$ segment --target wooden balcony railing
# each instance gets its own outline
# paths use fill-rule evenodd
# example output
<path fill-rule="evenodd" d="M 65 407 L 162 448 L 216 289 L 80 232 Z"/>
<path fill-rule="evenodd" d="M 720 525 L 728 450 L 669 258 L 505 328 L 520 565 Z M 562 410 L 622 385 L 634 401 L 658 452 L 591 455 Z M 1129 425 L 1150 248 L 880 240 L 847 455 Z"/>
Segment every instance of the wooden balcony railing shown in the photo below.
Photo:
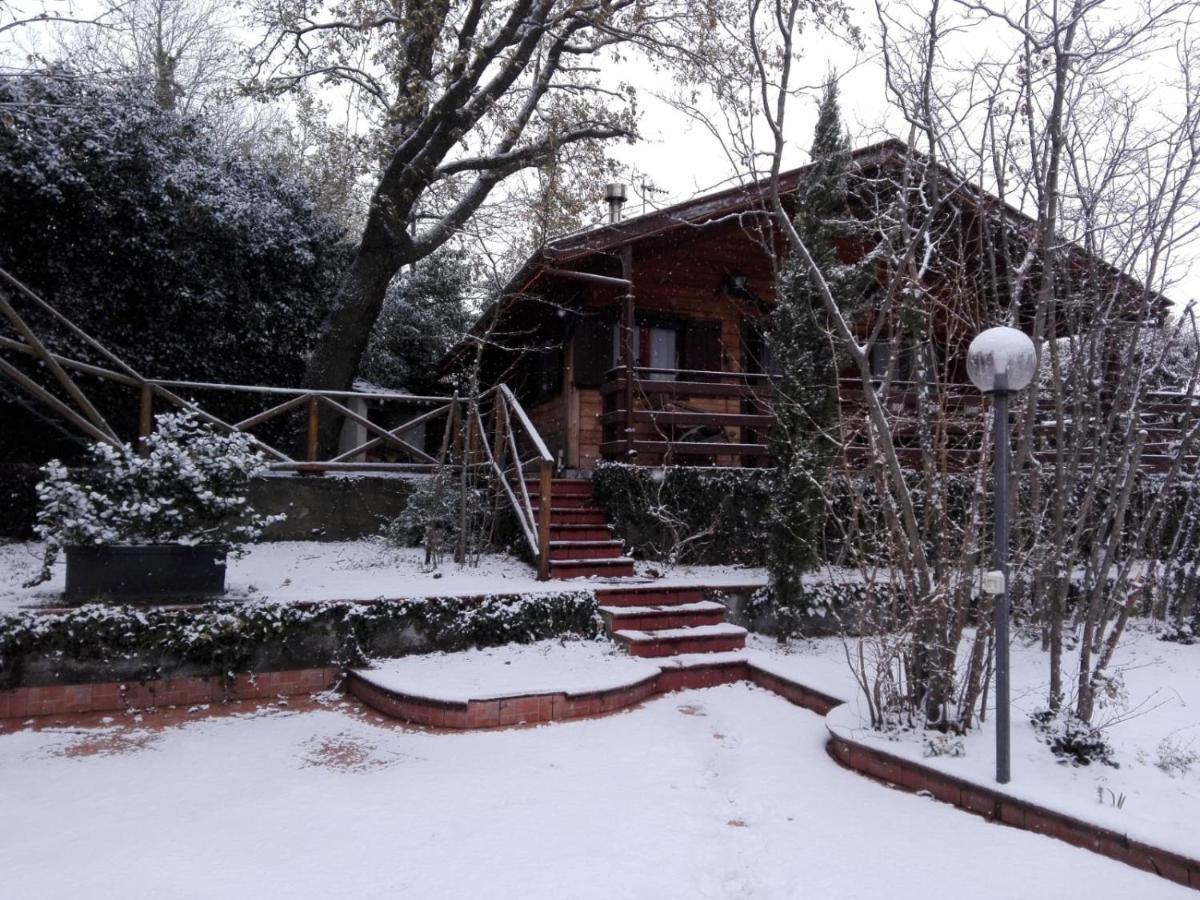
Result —
<path fill-rule="evenodd" d="M 770 376 L 763 374 L 621 366 L 608 372 L 601 387 L 603 439 L 600 452 L 606 457 L 653 464 L 689 463 L 694 464 L 761 465 L 770 462 L 766 435 L 774 420 L 769 407 L 771 389 Z"/>
<path fill-rule="evenodd" d="M 653 465 L 682 464 L 759 466 L 771 463 L 768 435 L 774 421 L 772 376 L 764 374 L 639 367 L 610 369 L 601 387 L 603 440 L 600 451 L 605 458 Z M 938 385 L 932 415 L 929 402 L 921 403 L 914 382 L 894 381 L 872 386 L 883 403 L 891 434 L 902 464 L 917 467 L 927 453 L 932 433 L 936 457 L 950 468 L 966 468 L 979 462 L 990 402 L 971 384 Z M 1181 442 L 1200 420 L 1200 401 L 1178 394 L 1149 394 L 1138 404 L 1139 425 L 1148 435 L 1138 464 L 1145 471 L 1166 471 L 1183 452 L 1187 465 L 1197 464 L 1197 440 L 1181 448 Z M 862 464 L 871 457 L 862 382 L 856 378 L 842 378 L 838 386 L 843 463 L 854 467 Z M 1051 399 L 1039 399 L 1035 411 L 1033 458 L 1044 464 L 1070 452 L 1080 465 L 1091 466 L 1099 457 L 1096 447 L 1070 448 L 1069 441 L 1094 440 L 1095 429 L 1068 430 L 1068 444 L 1058 448 L 1057 411 Z M 1019 423 L 1028 414 L 1024 404 L 1013 403 L 1013 418 Z"/>

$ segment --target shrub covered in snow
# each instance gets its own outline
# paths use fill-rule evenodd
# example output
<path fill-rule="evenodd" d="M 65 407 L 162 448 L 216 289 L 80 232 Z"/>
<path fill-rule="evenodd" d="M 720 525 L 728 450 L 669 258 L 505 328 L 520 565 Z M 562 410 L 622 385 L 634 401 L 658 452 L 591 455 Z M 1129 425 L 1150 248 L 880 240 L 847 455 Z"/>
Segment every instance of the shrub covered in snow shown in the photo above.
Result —
<path fill-rule="evenodd" d="M 425 568 L 431 571 L 439 566 L 445 554 L 458 546 L 462 535 L 462 503 L 466 502 L 466 550 L 469 555 L 477 555 L 491 545 L 493 517 L 489 514 L 492 507 L 488 479 L 477 477 L 469 479 L 465 488 L 450 468 L 442 468 L 429 477 L 418 482 L 402 513 L 384 527 L 383 536 L 386 541 L 401 547 L 423 547 L 425 551 Z"/>
<path fill-rule="evenodd" d="M 1110 744 L 1099 728 L 1079 718 L 1070 709 L 1064 708 L 1056 713 L 1045 711 L 1032 716 L 1032 723 L 1053 754 L 1064 764 L 1083 766 L 1096 762 L 1115 767 L 1119 767 Z"/>
<path fill-rule="evenodd" d="M 769 504 L 774 472 L 767 469 L 668 467 L 659 469 L 616 463 L 603 463 L 594 470 L 593 485 L 598 503 L 606 510 L 618 533 L 630 543 L 634 552 L 644 558 L 683 563 L 762 565 L 765 560 Z"/>
<path fill-rule="evenodd" d="M 52 555 L 60 547 L 71 545 L 136 544 L 207 544 L 228 550 L 258 538 L 266 525 L 281 518 L 256 515 L 246 501 L 251 478 L 266 468 L 262 454 L 255 450 L 252 437 L 240 433 L 219 434 L 187 413 L 160 415 L 153 433 L 146 439 L 144 456 L 126 444 L 119 449 L 105 442 L 91 445 L 86 466 L 72 472 L 55 459 L 43 467 L 44 478 L 37 489 L 40 504 L 37 529 Z"/>
<path fill-rule="evenodd" d="M 298 381 L 350 251 L 336 222 L 315 210 L 307 189 L 292 172 L 234 151 L 207 120 L 161 109 L 139 86 L 101 81 L 56 69 L 0 78 L 0 220 L 21 224 L 0 229 L 0 263 L 139 371 L 151 376 L 283 386 Z M 30 321 L 53 347 L 66 355 L 96 361 L 94 353 L 30 308 Z M 22 447 L 21 460 L 45 461 L 47 430 L 34 426 L 5 436 L 8 449 Z M 244 418 L 237 394 L 212 396 L 209 408 Z M 132 412 L 126 390 L 111 399 Z M 103 383 L 88 387 L 93 397 L 107 398 Z"/>
<path fill-rule="evenodd" d="M 535 641 L 559 636 L 599 637 L 604 628 L 591 590 L 566 590 L 529 596 L 495 595 L 481 599 L 457 597 L 429 598 L 419 601 L 358 603 L 328 602 L 305 604 L 216 602 L 197 608 L 140 608 L 93 605 L 54 615 L 28 612 L 0 616 L 0 687 L 54 682 L 69 668 L 72 682 L 155 678 L 179 675 L 234 675 L 245 672 L 363 663 L 369 657 L 385 657 L 432 650 L 448 651 Z"/>

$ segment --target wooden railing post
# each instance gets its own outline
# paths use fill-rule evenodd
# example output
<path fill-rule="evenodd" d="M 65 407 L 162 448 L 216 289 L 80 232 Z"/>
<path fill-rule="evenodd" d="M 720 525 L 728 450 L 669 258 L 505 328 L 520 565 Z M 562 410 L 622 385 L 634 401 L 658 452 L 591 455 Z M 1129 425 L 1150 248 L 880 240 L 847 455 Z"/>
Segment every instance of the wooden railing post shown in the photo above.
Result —
<path fill-rule="evenodd" d="M 635 457 L 634 444 L 634 387 L 635 371 L 634 348 L 634 330 L 636 326 L 634 289 L 632 283 L 632 249 L 627 245 L 621 252 L 622 277 L 629 283 L 623 299 L 622 358 L 625 382 L 624 389 L 626 462 L 633 462 Z"/>
<path fill-rule="evenodd" d="M 542 459 L 539 466 L 539 504 L 537 530 L 538 546 L 538 580 L 544 581 L 550 578 L 550 536 L 553 464 L 550 460 Z"/>
<path fill-rule="evenodd" d="M 148 440 L 153 428 L 153 389 L 149 383 L 144 383 L 141 388 L 139 415 L 139 437 L 138 446 L 142 456 L 149 453 Z"/>
<path fill-rule="evenodd" d="M 500 463 L 503 457 L 506 433 L 508 432 L 508 420 L 507 411 L 502 394 L 497 390 L 493 395 L 492 413 L 494 418 L 493 453 L 494 458 Z M 519 465 L 519 458 L 513 461 Z"/>
<path fill-rule="evenodd" d="M 456 436 L 455 434 L 460 418 L 460 404 L 458 392 L 455 391 L 450 403 L 438 458 L 438 465 L 446 464 Z"/>
<path fill-rule="evenodd" d="M 319 454 L 319 397 L 312 395 L 308 398 L 307 409 L 307 428 L 306 457 L 309 462 L 316 462 Z"/>

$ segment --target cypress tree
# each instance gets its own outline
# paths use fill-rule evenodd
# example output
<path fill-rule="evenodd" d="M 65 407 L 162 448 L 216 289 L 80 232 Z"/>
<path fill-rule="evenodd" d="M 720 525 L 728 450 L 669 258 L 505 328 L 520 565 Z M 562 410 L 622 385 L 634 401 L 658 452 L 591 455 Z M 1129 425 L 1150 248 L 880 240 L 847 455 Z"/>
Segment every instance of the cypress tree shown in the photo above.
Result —
<path fill-rule="evenodd" d="M 804 614 L 801 574 L 817 564 L 822 555 L 828 481 L 838 448 L 838 410 L 836 381 L 840 362 L 831 333 L 829 319 L 817 283 L 806 263 L 792 255 L 779 271 L 776 304 L 769 323 L 768 344 L 778 377 L 772 395 L 777 422 L 770 439 L 776 463 L 768 568 L 781 638 L 795 633 Z M 836 82 L 830 78 L 824 89 L 811 148 L 811 166 L 798 190 L 794 225 L 842 310 L 849 313 L 856 280 L 856 267 L 842 264 L 837 255 L 835 240 L 847 235 L 847 174 L 849 145 L 841 125 Z"/>

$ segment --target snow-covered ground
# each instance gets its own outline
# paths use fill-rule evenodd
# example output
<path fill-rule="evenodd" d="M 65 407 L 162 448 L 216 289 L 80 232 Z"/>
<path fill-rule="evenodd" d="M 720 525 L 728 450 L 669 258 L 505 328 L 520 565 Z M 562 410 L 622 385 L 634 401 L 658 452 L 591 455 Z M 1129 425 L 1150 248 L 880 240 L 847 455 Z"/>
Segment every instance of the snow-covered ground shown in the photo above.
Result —
<path fill-rule="evenodd" d="M 1012 649 L 1013 732 L 1012 780 L 1004 789 L 1011 794 L 1189 856 L 1200 856 L 1200 647 L 1160 641 L 1152 630 L 1140 623 L 1130 627 L 1117 650 L 1111 671 L 1123 685 L 1123 694 L 1096 711 L 1095 720 L 1111 743 L 1118 768 L 1096 763 L 1081 768 L 1060 763 L 1030 725 L 1030 715 L 1044 708 L 1049 659 L 1037 646 L 1015 641 Z M 883 736 L 861 726 L 865 716 L 840 639 L 796 642 L 784 653 L 772 640 L 751 638 L 752 656 L 759 664 L 850 702 L 832 714 L 831 721 L 857 739 L 967 779 L 994 786 L 994 716 L 978 730 L 961 739 L 962 756 L 927 756 L 927 735 L 921 732 Z M 1187 771 L 1166 771 L 1172 761 L 1187 766 Z"/>
<path fill-rule="evenodd" d="M 931 898 L 1087 897 L 1091 900 L 1190 897 L 1188 890 L 1064 843 L 992 824 L 933 801 L 886 788 L 834 765 L 825 753 L 823 719 L 748 685 L 669 694 L 615 717 L 485 733 L 433 734 L 383 724 L 343 709 L 204 719 L 157 732 L 134 726 L 0 734 L 0 865 L 6 898 L 233 897 L 256 893 L 290 897 L 687 898 Z"/>
<path fill-rule="evenodd" d="M 396 598 L 555 591 L 575 586 L 652 582 L 664 586 L 694 583 L 733 585 L 766 583 L 764 570 L 732 567 L 670 567 L 639 563 L 637 577 L 620 579 L 579 579 L 539 582 L 532 567 L 509 555 L 484 554 L 475 565 L 460 567 L 448 559 L 435 572 L 424 571 L 422 549 L 396 548 L 374 539 L 346 542 L 277 542 L 251 545 L 243 559 L 230 559 L 227 572 L 228 596 L 238 599 L 284 601 Z M 23 586 L 41 570 L 42 545 L 31 543 L 0 544 L 0 613 L 23 607 L 59 605 L 64 581 L 64 563 L 60 560 L 54 567 L 50 581 L 31 589 Z"/>

